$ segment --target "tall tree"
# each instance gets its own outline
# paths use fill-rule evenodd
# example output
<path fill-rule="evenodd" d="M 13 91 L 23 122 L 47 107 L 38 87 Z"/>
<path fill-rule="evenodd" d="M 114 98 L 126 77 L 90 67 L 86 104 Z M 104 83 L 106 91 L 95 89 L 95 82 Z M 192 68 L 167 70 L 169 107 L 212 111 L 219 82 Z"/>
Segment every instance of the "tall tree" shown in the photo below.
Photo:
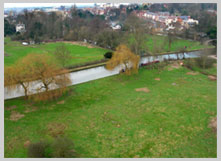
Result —
<path fill-rule="evenodd" d="M 10 22 L 6 19 L 4 19 L 4 36 L 11 35 L 15 33 L 16 32 L 15 27 L 15 25 L 8 23 Z"/>
<path fill-rule="evenodd" d="M 127 19 L 124 24 L 124 28 L 125 28 L 127 32 L 126 35 L 126 41 L 128 45 L 132 51 L 133 52 L 137 55 L 141 55 L 145 52 L 147 51 L 147 47 L 146 42 L 147 38 L 146 33 L 148 30 L 147 26 L 146 26 L 144 21 L 140 19 L 136 16 L 134 15 L 130 15 Z"/>
<path fill-rule="evenodd" d="M 58 46 L 55 51 L 54 54 L 59 63 L 63 66 L 61 67 L 65 67 L 71 58 L 70 52 L 64 44 L 63 44 L 59 46 Z"/>

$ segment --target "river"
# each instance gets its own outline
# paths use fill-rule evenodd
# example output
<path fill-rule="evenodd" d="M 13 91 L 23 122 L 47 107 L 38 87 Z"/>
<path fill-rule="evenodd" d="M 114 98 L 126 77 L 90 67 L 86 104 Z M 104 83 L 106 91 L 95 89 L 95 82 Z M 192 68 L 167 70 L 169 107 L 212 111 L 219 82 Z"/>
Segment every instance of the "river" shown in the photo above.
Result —
<path fill-rule="evenodd" d="M 88 69 L 78 71 L 70 73 L 71 83 L 70 85 L 74 85 L 98 79 L 114 75 L 119 74 L 120 72 L 123 68 L 123 66 L 119 66 L 115 68 L 115 69 L 111 71 L 106 69 L 105 66 L 98 66 L 100 67 L 96 67 Z M 181 53 L 177 54 L 172 54 L 157 56 L 150 56 L 142 57 L 140 61 L 139 65 L 154 61 L 155 60 L 164 61 L 166 58 L 166 60 L 171 59 L 177 59 L 177 55 L 178 55 L 179 59 L 181 59 L 183 58 L 183 54 Z M 24 93 L 24 89 L 19 85 L 18 84 L 18 88 L 13 90 L 9 90 L 8 86 L 4 88 L 4 98 L 5 100 L 8 99 L 20 97 L 25 95 Z M 32 94 L 36 93 L 36 88 L 42 85 L 40 81 L 34 81 L 30 83 L 30 93 Z M 184 54 L 185 58 L 193 58 L 197 57 L 202 53 L 199 51 L 192 51 L 194 52 L 189 52 Z M 53 87 L 50 89 L 54 89 L 57 87 Z"/>

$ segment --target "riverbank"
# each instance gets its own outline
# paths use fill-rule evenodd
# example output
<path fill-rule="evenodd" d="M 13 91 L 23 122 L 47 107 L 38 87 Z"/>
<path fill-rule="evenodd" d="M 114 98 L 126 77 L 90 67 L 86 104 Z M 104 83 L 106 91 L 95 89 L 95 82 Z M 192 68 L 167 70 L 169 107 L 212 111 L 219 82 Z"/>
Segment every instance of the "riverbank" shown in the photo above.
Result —
<path fill-rule="evenodd" d="M 83 70 L 97 67 L 106 65 L 106 63 L 108 60 L 107 58 L 105 61 L 105 59 L 101 61 L 99 61 L 91 62 L 90 65 L 84 65 L 84 64 L 77 66 L 73 66 L 68 68 L 69 70 L 69 72 L 73 72 Z M 179 51 L 177 52 L 169 52 L 159 53 L 154 55 L 146 54 L 142 55 L 141 58 L 146 57 L 155 56 L 155 57 L 168 55 L 171 54 L 183 54 Z M 208 48 L 201 49 L 188 51 L 184 52 L 186 53 L 190 53 L 199 51 L 200 52 L 206 50 L 213 50 L 214 48 L 215 47 L 212 47 Z"/>
<path fill-rule="evenodd" d="M 217 105 L 216 94 L 217 86 L 216 82 L 209 80 L 207 76 L 200 74 L 193 75 L 187 74 L 192 71 L 182 67 L 170 69 L 166 68 L 160 72 L 143 68 L 139 69 L 139 74 L 130 76 L 122 75 L 118 75 L 97 80 L 69 87 L 70 92 L 53 102 L 39 103 L 34 103 L 30 101 L 26 101 L 21 98 L 9 100 L 5 101 L 5 158 L 27 157 L 27 149 L 25 146 L 27 142 L 37 142 L 43 139 L 50 141 L 55 134 L 60 135 L 64 135 L 73 140 L 75 146 L 75 150 L 79 157 L 112 157 L 159 158 L 169 157 L 176 158 L 216 158 L 217 144 L 216 135 L 210 127 L 211 120 L 216 117 Z"/>

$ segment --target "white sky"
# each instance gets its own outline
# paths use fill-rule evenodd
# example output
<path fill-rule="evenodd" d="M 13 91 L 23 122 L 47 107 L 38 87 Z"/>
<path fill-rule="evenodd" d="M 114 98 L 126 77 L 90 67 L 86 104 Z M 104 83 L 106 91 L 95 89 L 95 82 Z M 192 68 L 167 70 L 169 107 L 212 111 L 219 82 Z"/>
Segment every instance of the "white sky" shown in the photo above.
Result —
<path fill-rule="evenodd" d="M 18 8 L 23 7 L 21 8 L 29 7 L 43 7 L 41 6 L 46 7 L 58 7 L 62 5 L 69 6 L 76 4 L 76 6 L 92 6 L 95 4 L 93 3 L 4 3 L 4 8 L 15 8 L 20 7 Z M 121 4 L 127 4 L 129 3 L 119 3 Z M 96 3 L 99 4 L 105 4 L 103 3 Z M 113 3 L 117 5 L 118 4 L 120 4 L 118 3 Z"/>
<path fill-rule="evenodd" d="M 17 7 L 15 8 L 20 7 L 43 7 L 41 6 L 46 7 L 58 7 L 62 5 L 69 6 L 76 4 L 76 6 L 81 6 L 86 5 L 86 6 L 90 5 L 90 6 L 94 4 L 95 3 L 4 3 L 4 8 L 13 8 Z"/>

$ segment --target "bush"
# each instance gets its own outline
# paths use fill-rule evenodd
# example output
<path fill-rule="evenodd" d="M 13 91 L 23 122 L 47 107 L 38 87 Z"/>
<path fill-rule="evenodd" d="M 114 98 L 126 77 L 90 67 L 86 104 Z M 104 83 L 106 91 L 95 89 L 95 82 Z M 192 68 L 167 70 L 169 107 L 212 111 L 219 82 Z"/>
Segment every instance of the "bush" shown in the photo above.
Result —
<path fill-rule="evenodd" d="M 12 41 L 24 41 L 25 40 L 24 36 L 20 34 L 15 34 L 17 35 L 12 35 L 11 38 Z"/>
<path fill-rule="evenodd" d="M 41 141 L 39 142 L 30 144 L 28 148 L 28 157 L 33 158 L 45 158 L 47 157 L 46 150 L 48 146 L 48 143 L 44 142 L 45 141 Z"/>
<path fill-rule="evenodd" d="M 184 65 L 188 68 L 193 69 L 196 65 L 195 60 L 190 58 L 189 58 L 184 61 Z"/>
<path fill-rule="evenodd" d="M 76 157 L 76 154 L 74 150 L 74 143 L 69 139 L 65 137 L 58 137 L 58 139 L 57 137 L 52 145 L 53 153 L 54 154 L 52 154 L 54 158 L 72 158 Z"/>
<path fill-rule="evenodd" d="M 197 66 L 204 69 L 211 68 L 212 66 L 216 61 L 215 59 L 211 58 L 210 59 L 207 55 L 203 55 L 195 59 L 195 61 Z"/>
<path fill-rule="evenodd" d="M 113 54 L 113 52 L 106 52 L 104 55 L 105 58 L 111 59 Z"/>
<path fill-rule="evenodd" d="M 74 150 L 74 145 L 73 141 L 65 137 L 56 137 L 52 143 L 49 143 L 45 141 L 41 141 L 36 143 L 31 143 L 28 148 L 28 157 L 33 158 L 74 158 L 77 156 Z"/>

